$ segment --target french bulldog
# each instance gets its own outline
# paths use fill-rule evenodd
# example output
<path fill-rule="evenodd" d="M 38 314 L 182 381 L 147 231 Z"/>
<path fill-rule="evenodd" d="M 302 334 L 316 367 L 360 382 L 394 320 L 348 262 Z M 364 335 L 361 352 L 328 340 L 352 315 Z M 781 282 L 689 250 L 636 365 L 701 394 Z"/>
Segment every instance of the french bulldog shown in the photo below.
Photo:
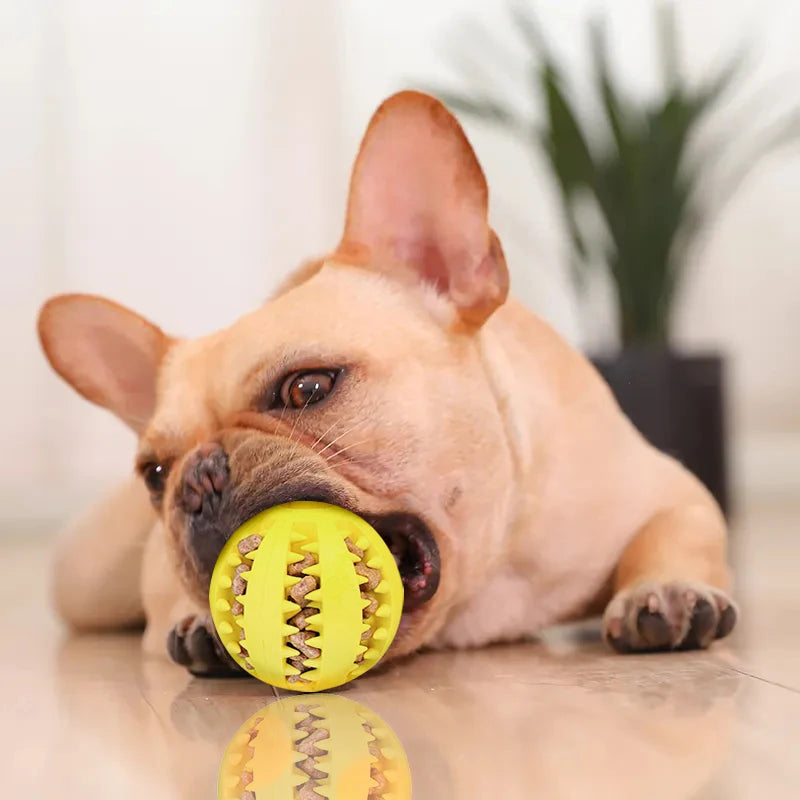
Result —
<path fill-rule="evenodd" d="M 352 172 L 343 237 L 332 254 L 302 266 L 266 304 L 222 330 L 194 341 L 172 337 L 130 310 L 94 295 L 62 295 L 46 302 L 37 323 L 44 351 L 55 371 L 87 399 L 111 411 L 138 434 L 137 475 L 105 498 L 62 538 L 56 558 L 54 602 L 62 618 L 75 628 L 104 629 L 146 623 L 144 645 L 149 654 L 167 654 L 196 674 L 222 674 L 235 668 L 212 632 L 207 595 L 212 568 L 225 541 L 242 522 L 265 508 L 300 499 L 337 503 L 367 518 L 391 547 L 405 585 L 404 613 L 389 656 L 398 657 L 425 647 L 463 648 L 528 637 L 548 625 L 603 612 L 604 637 L 619 652 L 704 648 L 730 632 L 737 618 L 726 560 L 726 526 L 720 510 L 701 483 L 675 460 L 651 447 L 627 420 L 594 367 L 545 323 L 508 295 L 509 279 L 502 248 L 487 219 L 488 191 L 478 160 L 457 121 L 437 99 L 409 90 L 386 99 L 371 119 Z"/>

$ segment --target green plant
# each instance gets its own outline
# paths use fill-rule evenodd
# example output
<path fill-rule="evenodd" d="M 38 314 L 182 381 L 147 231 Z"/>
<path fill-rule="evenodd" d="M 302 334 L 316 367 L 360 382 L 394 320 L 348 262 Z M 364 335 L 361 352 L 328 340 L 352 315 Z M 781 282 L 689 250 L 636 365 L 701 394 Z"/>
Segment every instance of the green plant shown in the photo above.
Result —
<path fill-rule="evenodd" d="M 665 344 L 669 341 L 671 314 L 689 250 L 720 205 L 707 198 L 709 184 L 724 188 L 722 194 L 728 199 L 763 155 L 797 136 L 799 128 L 796 111 L 786 115 L 766 131 L 761 131 L 748 155 L 721 181 L 716 172 L 731 148 L 742 140 L 742 130 L 728 131 L 725 138 L 698 152 L 695 140 L 701 123 L 729 89 L 741 71 L 742 57 L 733 57 L 709 80 L 693 88 L 681 77 L 672 6 L 660 6 L 658 33 L 665 88 L 660 99 L 636 104 L 623 96 L 610 71 L 604 25 L 595 21 L 589 31 L 597 105 L 603 109 L 599 126 L 582 120 L 568 92 L 562 72 L 530 10 L 518 4 L 510 12 L 532 55 L 531 82 L 544 107 L 544 125 L 533 124 L 500 96 L 497 83 L 480 79 L 505 56 L 485 31 L 470 52 L 494 53 L 494 63 L 475 64 L 462 55 L 455 64 L 463 75 L 488 87 L 461 91 L 430 89 L 454 110 L 497 124 L 543 148 L 559 188 L 566 226 L 572 246 L 574 273 L 580 288 L 587 270 L 598 263 L 606 265 L 618 298 L 619 333 L 622 344 Z M 586 224 L 586 200 L 597 209 L 603 223 L 601 232 Z"/>

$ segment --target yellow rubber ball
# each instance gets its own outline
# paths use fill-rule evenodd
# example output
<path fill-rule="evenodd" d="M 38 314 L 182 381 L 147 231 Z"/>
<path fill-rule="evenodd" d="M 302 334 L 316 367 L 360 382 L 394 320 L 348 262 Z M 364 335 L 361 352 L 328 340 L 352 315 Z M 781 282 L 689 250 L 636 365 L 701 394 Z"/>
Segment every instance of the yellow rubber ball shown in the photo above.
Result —
<path fill-rule="evenodd" d="M 393 556 L 379 534 L 362 518 L 340 507 L 314 502 L 296 502 L 271 508 L 246 521 L 226 542 L 213 571 L 209 596 L 212 618 L 223 645 L 239 665 L 253 676 L 276 687 L 298 691 L 315 692 L 341 685 L 365 673 L 383 657 L 397 632 L 403 605 L 403 585 Z"/>

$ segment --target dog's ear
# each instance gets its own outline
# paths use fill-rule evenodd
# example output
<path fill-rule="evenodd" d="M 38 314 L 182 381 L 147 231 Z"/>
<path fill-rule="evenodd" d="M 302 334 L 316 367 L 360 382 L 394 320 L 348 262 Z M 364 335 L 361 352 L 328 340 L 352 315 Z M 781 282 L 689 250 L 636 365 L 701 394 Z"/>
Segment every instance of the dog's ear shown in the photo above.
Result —
<path fill-rule="evenodd" d="M 54 297 L 45 304 L 39 313 L 38 330 L 44 352 L 55 371 L 88 400 L 110 410 L 134 430 L 140 433 L 154 411 L 156 399 L 156 382 L 159 365 L 171 341 L 158 327 L 126 308 L 103 298 L 89 295 L 74 294 Z"/>
<path fill-rule="evenodd" d="M 508 274 L 500 243 L 487 223 L 488 190 L 481 167 L 459 123 L 439 101 L 420 92 L 404 91 L 389 98 L 378 108 L 368 127 L 353 169 L 344 235 L 337 253 L 343 260 L 400 275 L 410 275 L 433 286 L 455 304 L 463 320 L 474 327 L 480 325 L 505 300 L 508 292 Z"/>

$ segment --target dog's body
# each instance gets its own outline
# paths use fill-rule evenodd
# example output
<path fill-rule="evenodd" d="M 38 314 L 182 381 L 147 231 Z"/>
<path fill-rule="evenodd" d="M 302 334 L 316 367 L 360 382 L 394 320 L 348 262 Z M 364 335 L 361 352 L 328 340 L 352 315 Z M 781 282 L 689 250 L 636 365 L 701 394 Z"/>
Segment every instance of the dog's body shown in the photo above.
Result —
<path fill-rule="evenodd" d="M 139 485 L 127 485 L 78 525 L 62 549 L 57 575 L 57 604 L 64 618 L 80 627 L 110 627 L 147 620 L 147 650 L 162 653 L 168 635 L 172 657 L 196 671 L 214 671 L 225 659 L 208 636 L 206 593 L 210 570 L 225 539 L 247 516 L 270 505 L 303 497 L 339 503 L 368 516 L 397 552 L 407 589 L 406 612 L 391 652 L 399 656 L 424 646 L 473 646 L 533 634 L 543 626 L 605 608 L 605 635 L 619 651 L 704 646 L 732 629 L 736 613 L 728 595 L 724 519 L 704 487 L 676 462 L 647 445 L 620 411 L 607 387 L 586 360 L 513 299 L 506 301 L 507 273 L 499 243 L 486 222 L 486 187 L 479 167 L 457 123 L 439 104 L 423 95 L 403 92 L 387 101 L 372 121 L 354 169 L 345 235 L 333 256 L 303 268 L 269 303 L 220 333 L 195 341 L 175 341 L 133 313 L 93 297 L 56 298 L 44 308 L 39 326 L 53 366 L 88 398 L 113 410 L 140 434 L 139 465 L 158 511 Z"/>

